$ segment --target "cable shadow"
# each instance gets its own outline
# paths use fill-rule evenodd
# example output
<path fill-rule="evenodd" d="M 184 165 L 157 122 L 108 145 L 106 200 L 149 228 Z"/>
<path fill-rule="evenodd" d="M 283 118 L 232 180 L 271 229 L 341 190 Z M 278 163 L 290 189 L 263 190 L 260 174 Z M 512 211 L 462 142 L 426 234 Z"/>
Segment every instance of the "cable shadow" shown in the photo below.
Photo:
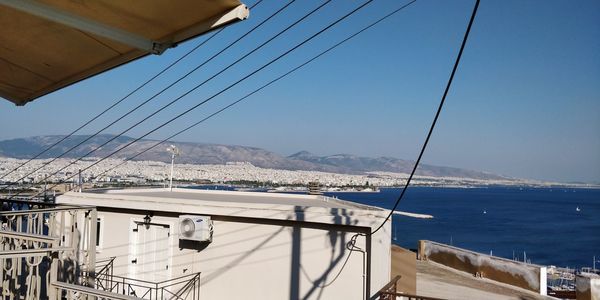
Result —
<path fill-rule="evenodd" d="M 280 233 L 285 229 L 282 227 L 279 229 L 270 236 L 255 247 L 249 251 L 245 251 L 245 253 L 227 264 L 222 268 L 220 270 L 210 274 L 205 277 L 202 281 L 203 285 L 217 278 L 226 272 L 230 269 L 237 265 L 263 246 L 273 239 Z"/>
<path fill-rule="evenodd" d="M 325 271 L 314 281 L 310 279 L 301 263 L 299 266 L 304 275 L 313 285 L 301 299 L 309 299 L 318 289 L 318 294 L 316 299 L 321 299 L 324 289 L 334 282 L 326 283 L 329 276 L 334 270 L 337 265 L 343 260 L 346 255 L 346 234 L 335 231 L 330 231 L 328 232 L 331 249 L 330 257 L 331 256 L 329 265 Z M 352 223 L 351 218 L 345 209 L 332 208 L 330 211 L 333 216 L 332 223 L 335 224 L 342 224 L 349 225 Z M 335 253 L 336 245 L 339 249 L 337 256 Z"/>

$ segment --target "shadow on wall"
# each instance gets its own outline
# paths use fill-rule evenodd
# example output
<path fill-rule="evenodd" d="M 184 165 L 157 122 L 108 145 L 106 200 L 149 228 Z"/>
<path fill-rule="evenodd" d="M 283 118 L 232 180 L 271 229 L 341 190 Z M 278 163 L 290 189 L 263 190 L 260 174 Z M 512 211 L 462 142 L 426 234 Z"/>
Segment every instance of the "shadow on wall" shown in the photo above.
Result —
<path fill-rule="evenodd" d="M 321 299 L 324 289 L 334 282 L 328 282 L 329 277 L 334 277 L 338 271 L 336 267 L 346 257 L 346 246 L 347 242 L 345 232 L 331 231 L 328 233 L 331 250 L 330 255 L 330 263 L 320 276 L 316 280 L 311 279 L 302 265 L 301 257 L 302 249 L 302 238 L 301 225 L 293 226 L 292 235 L 291 279 L 290 280 L 290 300 L 309 299 L 315 292 L 319 292 L 314 299 Z M 331 222 L 335 224 L 355 225 L 356 221 L 352 222 L 351 217 L 345 209 L 332 208 L 330 212 L 333 217 Z M 300 291 L 300 272 L 312 284 L 311 288 L 301 298 Z M 296 205 L 295 209 L 296 221 L 303 222 L 305 208 Z M 339 250 L 336 256 L 336 246 Z"/>
<path fill-rule="evenodd" d="M 260 249 L 284 230 L 285 227 L 282 227 L 268 237 L 255 247 L 236 258 L 220 269 L 202 278 L 202 284 L 205 284 L 215 279 L 240 263 L 255 252 Z"/>

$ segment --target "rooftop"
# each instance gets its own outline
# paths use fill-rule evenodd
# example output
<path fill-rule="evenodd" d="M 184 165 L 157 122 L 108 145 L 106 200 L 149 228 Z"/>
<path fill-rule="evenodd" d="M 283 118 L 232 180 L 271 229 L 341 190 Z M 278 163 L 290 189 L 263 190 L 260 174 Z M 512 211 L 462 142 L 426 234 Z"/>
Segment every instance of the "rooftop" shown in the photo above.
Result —
<path fill-rule="evenodd" d="M 284 193 L 260 192 L 225 191 L 221 190 L 202 190 L 196 189 L 174 188 L 172 192 L 167 189 L 158 188 L 156 189 L 129 189 L 97 191 L 97 193 L 116 195 L 132 196 L 136 196 L 152 198 L 159 198 L 163 201 L 175 203 L 181 200 L 190 200 L 210 202 L 231 203 L 268 204 L 278 204 L 308 207 L 339 208 L 355 209 L 357 208 L 373 210 L 380 210 L 379 208 L 319 195 L 294 194 Z"/>
<path fill-rule="evenodd" d="M 348 224 L 371 227 L 378 226 L 388 213 L 387 210 L 379 208 L 319 195 L 289 194 L 279 193 L 202 190 L 175 188 L 171 191 L 161 188 L 152 189 L 128 189 L 95 191 L 79 193 L 75 192 L 69 192 L 57 198 L 57 204 L 92 205 L 98 207 L 100 211 L 104 208 L 156 211 L 229 216 L 291 220 L 299 220 L 323 223 Z"/>

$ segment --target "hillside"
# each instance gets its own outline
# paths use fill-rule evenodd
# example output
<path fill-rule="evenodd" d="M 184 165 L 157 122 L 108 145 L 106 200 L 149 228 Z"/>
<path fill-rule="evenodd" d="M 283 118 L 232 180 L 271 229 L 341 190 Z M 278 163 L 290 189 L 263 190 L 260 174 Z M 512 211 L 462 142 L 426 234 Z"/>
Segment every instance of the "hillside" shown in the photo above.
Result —
<path fill-rule="evenodd" d="M 306 151 L 302 151 L 287 157 L 260 148 L 244 146 L 195 143 L 185 142 L 171 142 L 180 149 L 181 155 L 178 159 L 178 163 L 201 164 L 223 164 L 227 162 L 249 162 L 258 167 L 266 168 L 292 170 L 309 170 L 352 174 L 377 171 L 404 173 L 409 173 L 413 165 L 412 161 L 388 157 L 371 158 L 345 154 L 341 154 L 326 156 L 318 156 Z M 24 159 L 32 157 L 59 140 L 64 136 L 37 136 L 28 138 L 23 138 L 0 141 L 0 156 Z M 419 168 L 417 174 L 422 175 L 440 177 L 461 177 L 481 179 L 500 179 L 505 178 L 497 175 L 481 172 L 455 168 L 422 164 Z M 70 158 L 76 158 L 84 155 L 111 139 L 113 135 L 99 135 L 87 141 L 63 157 Z M 85 140 L 88 136 L 71 136 L 39 158 L 52 158 L 57 156 Z M 150 140 L 142 140 L 135 143 L 116 154 L 114 158 L 129 158 L 153 145 L 158 141 Z M 117 138 L 93 153 L 89 157 L 103 157 L 132 141 L 132 138 L 123 136 Z M 156 147 L 136 158 L 136 160 L 162 161 L 166 162 L 170 161 L 170 156 L 165 150 L 168 144 L 164 144 Z"/>

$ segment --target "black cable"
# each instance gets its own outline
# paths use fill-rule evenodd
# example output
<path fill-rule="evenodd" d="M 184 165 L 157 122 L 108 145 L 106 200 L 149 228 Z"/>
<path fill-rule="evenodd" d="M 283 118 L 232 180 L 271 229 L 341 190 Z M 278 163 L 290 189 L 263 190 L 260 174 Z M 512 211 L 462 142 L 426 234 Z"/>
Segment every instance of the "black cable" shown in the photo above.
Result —
<path fill-rule="evenodd" d="M 350 250 L 349 251 L 347 256 L 342 265 L 334 277 L 330 282 L 319 285 L 318 286 L 319 288 L 323 288 L 327 287 L 331 285 L 338 279 L 348 262 L 351 256 L 351 254 L 355 251 L 362 251 L 364 250 L 360 248 L 355 246 L 356 242 L 356 240 L 360 234 L 356 234 L 352 236 L 350 241 L 346 244 L 346 249 Z M 315 281 L 311 280 L 307 277 L 309 276 L 301 265 L 301 269 L 305 276 L 314 284 L 316 283 Z M 417 1 L 415 0 L 412 2 Z"/>
<path fill-rule="evenodd" d="M 395 10 L 367 26 L 363 28 L 359 31 L 342 40 L 329 48 L 289 71 L 281 75 L 235 101 L 200 120 L 168 137 L 156 143 L 135 155 L 126 159 L 120 163 L 94 176 L 98 177 L 136 158 L 150 150 L 166 142 L 202 123 L 224 111 L 241 102 L 260 91 L 278 81 L 284 78 L 317 59 L 360 34 L 405 8 L 417 1 L 418 0 L 413 0 L 408 3 Z"/>
<path fill-rule="evenodd" d="M 337 20 L 288 50 L 274 59 L 240 79 L 210 97 L 186 110 L 143 135 L 130 142 L 116 150 L 80 171 L 84 171 L 103 161 L 122 150 L 156 131 L 195 109 L 211 100 L 245 80 L 259 72 L 297 49 L 345 19 L 372 2 L 374 0 L 369 0 L 338 19 Z M 67 168 L 65 167 L 60 170 L 46 177 L 44 180 Z M 75 174 L 66 178 L 68 179 L 73 178 Z M 19 195 L 19 192 L 12 197 Z M 55 185 L 50 188 L 56 187 Z M 325 4 L 329 2 L 328 0 Z M 322 4 L 319 8 L 323 6 Z"/>
<path fill-rule="evenodd" d="M 118 122 L 126 117 L 161 94 L 205 65 L 209 62 L 247 36 L 294 2 L 296 0 L 292 0 L 287 4 L 237 39 L 202 63 L 194 68 L 178 79 L 129 111 L 92 135 L 89 136 L 74 146 L 71 147 L 60 155 L 45 163 L 41 166 L 28 173 L 17 180 L 4 186 L 5 187 L 16 184 L 25 178 L 57 160 L 83 144 Z M 124 134 L 170 106 L 188 94 L 200 87 L 257 50 L 273 39 L 271 39 L 236 61 L 220 71 L 192 89 L 163 106 L 158 110 L 120 133 L 114 136 L 68 165 L 49 176 L 51 176 L 61 171 L 71 165 L 93 153 Z M 284 30 L 286 31 L 292 27 L 289 27 Z M 48 178 L 47 176 L 44 180 Z"/>
<path fill-rule="evenodd" d="M 182 60 L 194 52 L 217 35 L 226 28 L 222 27 L 206 39 L 197 45 L 156 74 L 123 97 L 95 116 L 76 129 L 59 140 L 46 148 L 42 151 L 3 175 L 0 178 L 1 180 L 15 171 L 47 152 L 88 125 L 102 116 L 116 106 L 144 87 L 177 64 Z M 258 0 L 250 9 L 255 7 L 260 4 L 263 0 Z M 65 155 L 67 152 L 62 154 Z"/>
<path fill-rule="evenodd" d="M 210 37 L 199 44 L 179 58 L 155 75 L 136 88 L 100 113 L 95 116 L 91 119 L 76 129 L 48 147 L 42 151 L 2 176 L 0 179 L 4 178 L 33 160 L 39 157 L 85 127 L 94 121 L 119 104 L 128 98 L 133 94 L 138 91 L 145 86 L 168 70 L 180 61 L 189 55 L 207 42 L 222 31 L 225 28 L 221 28 L 221 29 L 214 33 Z"/>
<path fill-rule="evenodd" d="M 371 234 L 373 234 L 380 230 L 393 214 L 403 197 L 413 177 L 425 151 L 440 114 L 444 104 L 458 66 L 470 32 L 473 23 L 476 15 L 480 0 L 476 0 L 468 26 L 464 35 L 462 43 L 449 78 L 444 92 L 434 118 L 430 127 L 426 138 L 408 179 L 393 207 L 388 215 L 385 219 Z"/>

